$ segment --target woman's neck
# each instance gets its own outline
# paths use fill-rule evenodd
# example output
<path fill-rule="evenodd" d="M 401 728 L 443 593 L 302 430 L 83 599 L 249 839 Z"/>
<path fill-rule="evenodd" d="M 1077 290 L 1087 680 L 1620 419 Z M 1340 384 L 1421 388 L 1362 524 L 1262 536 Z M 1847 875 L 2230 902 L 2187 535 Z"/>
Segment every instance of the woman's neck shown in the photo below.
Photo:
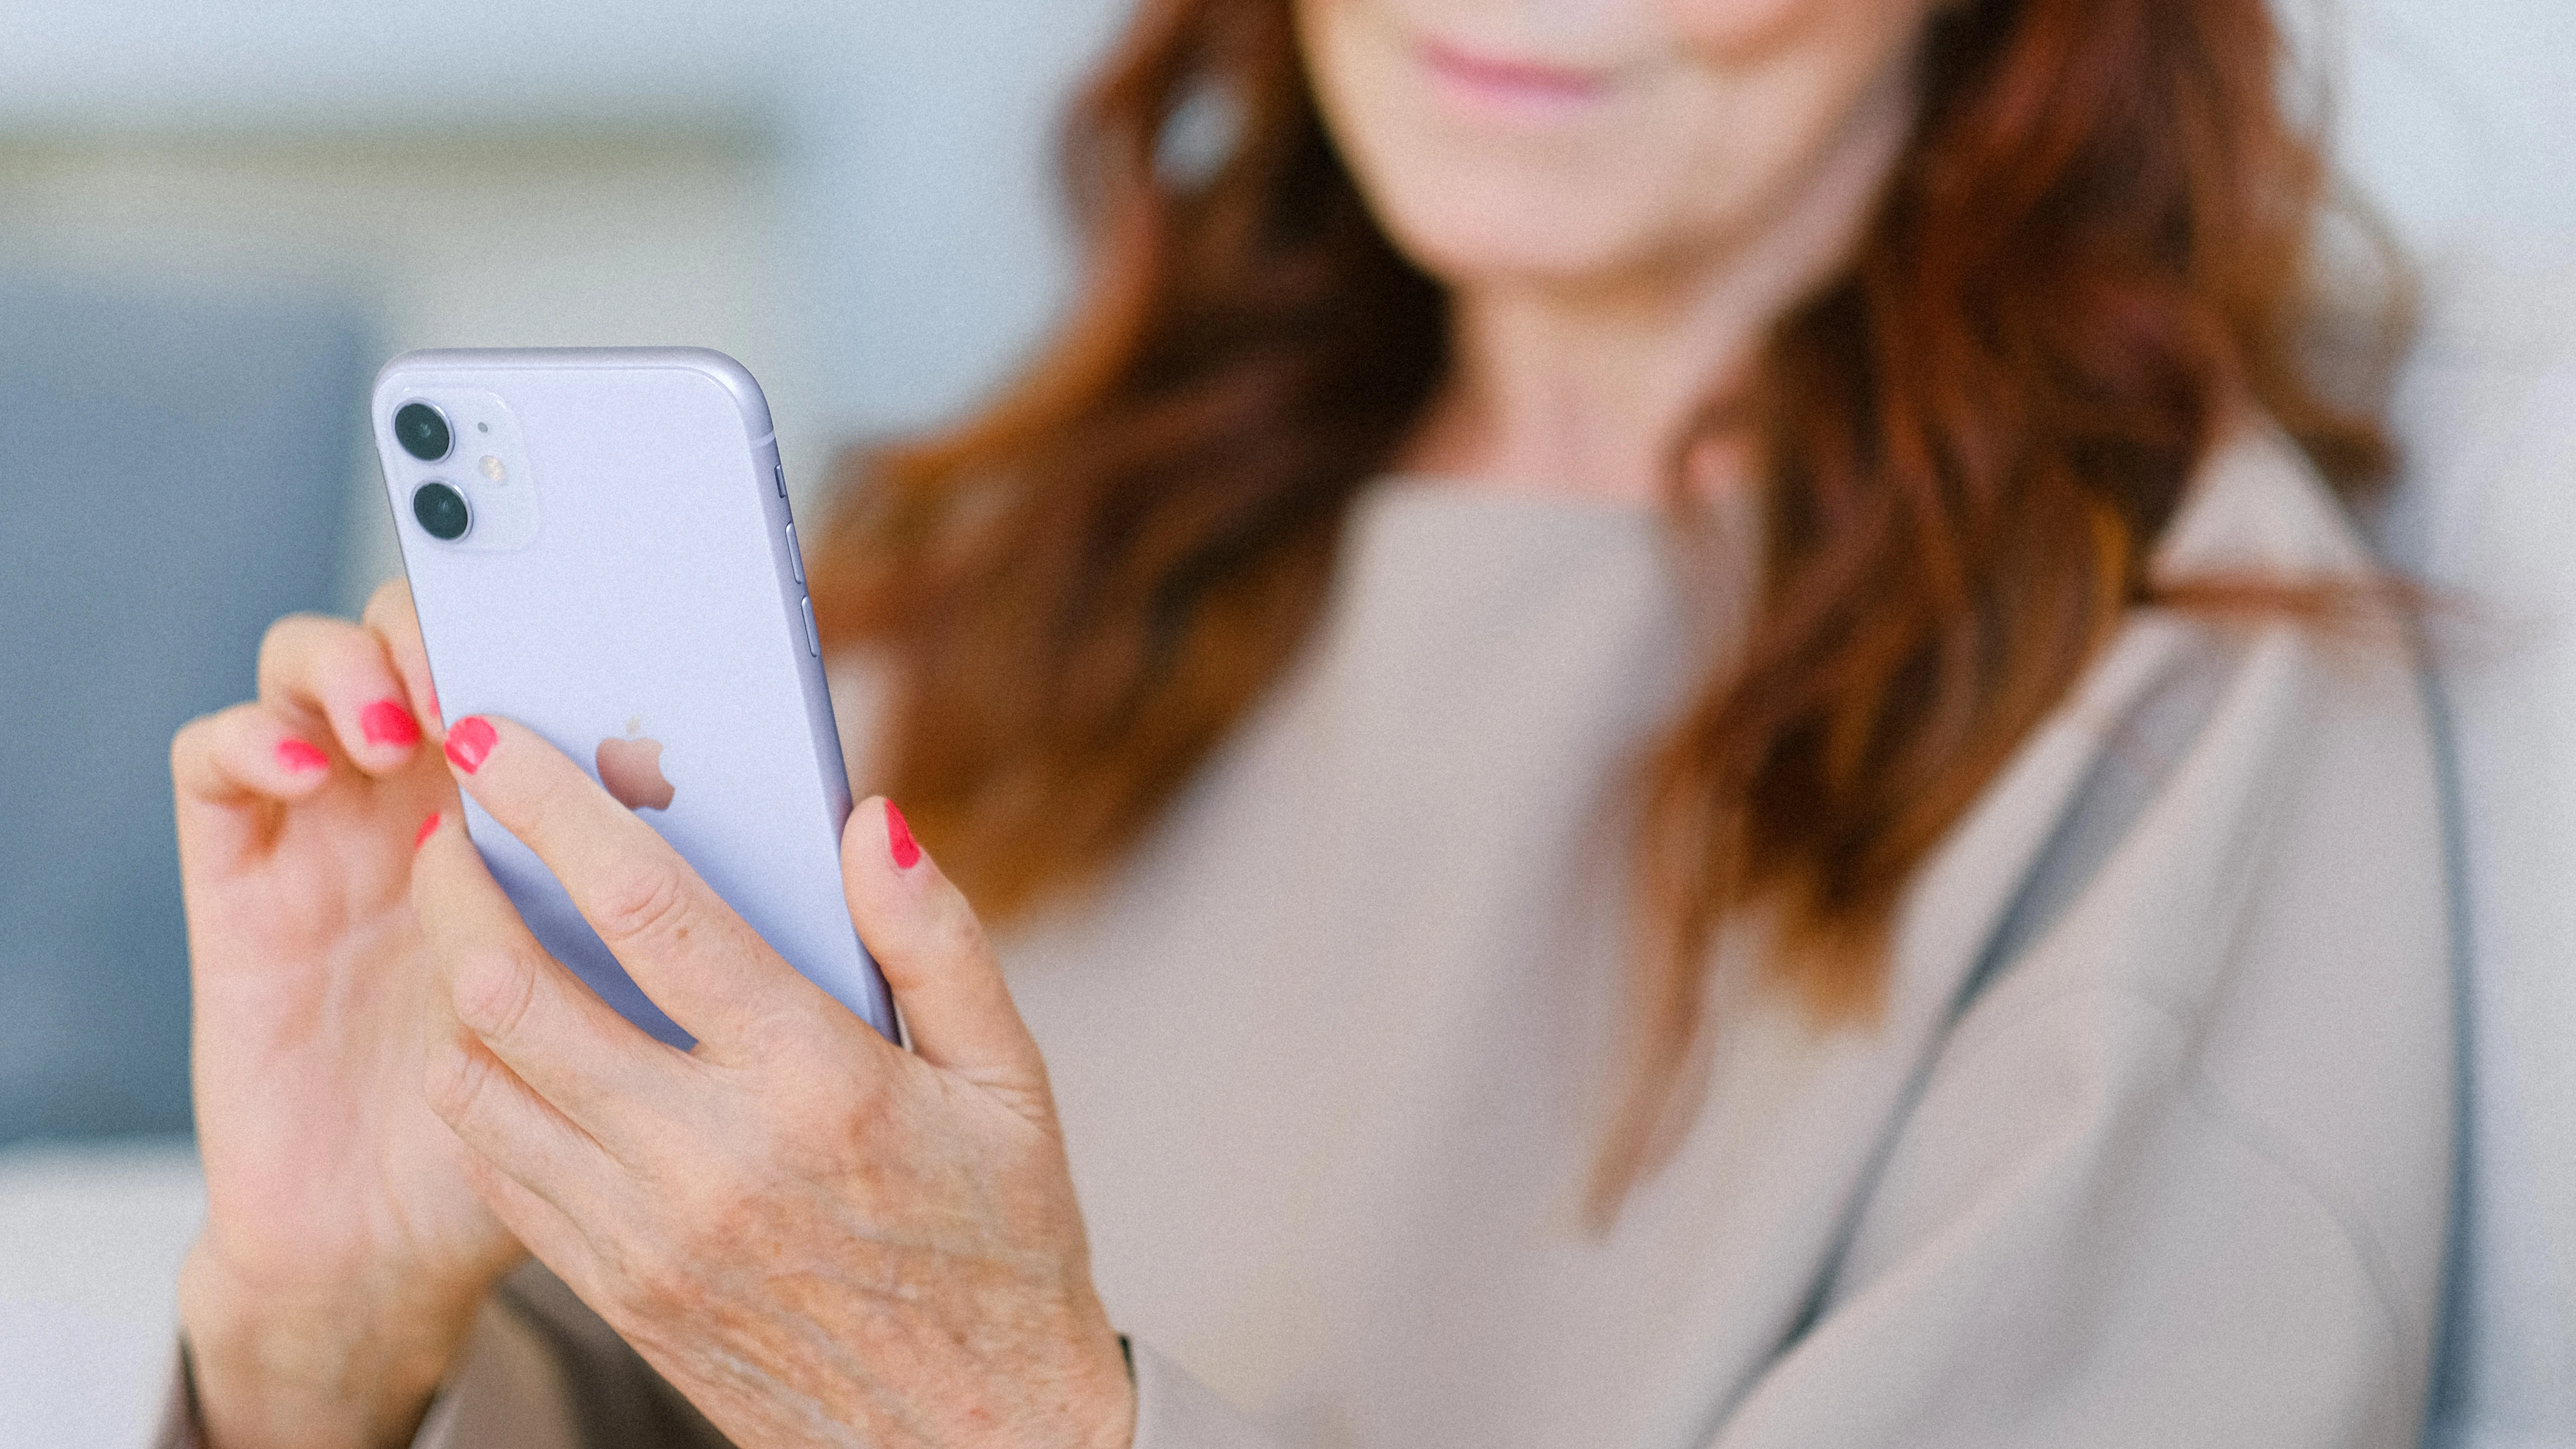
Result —
<path fill-rule="evenodd" d="M 1675 447 L 1693 414 L 1743 379 L 1772 324 L 1848 261 L 1904 143 L 1912 97 L 1892 96 L 1869 108 L 1762 218 L 1695 255 L 1581 279 L 1500 275 L 1453 279 L 1450 286 L 1453 370 L 1401 460 L 1402 471 L 1454 480 L 1461 486 L 1554 493 L 1638 506 L 1658 503 L 1671 487 Z M 1724 488 L 1734 481 L 1722 451 L 1714 468 L 1694 467 L 1694 486 Z"/>

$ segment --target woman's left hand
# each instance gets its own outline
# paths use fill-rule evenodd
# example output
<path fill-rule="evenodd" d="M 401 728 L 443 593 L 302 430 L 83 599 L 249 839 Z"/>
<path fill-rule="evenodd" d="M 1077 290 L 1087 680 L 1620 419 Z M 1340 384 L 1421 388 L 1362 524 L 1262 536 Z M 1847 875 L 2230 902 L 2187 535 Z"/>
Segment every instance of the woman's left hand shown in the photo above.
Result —
<path fill-rule="evenodd" d="M 1120 1345 L 1090 1280 L 1085 1238 L 1043 1064 L 972 909 L 881 801 L 855 810 L 841 841 L 847 906 L 904 1010 L 915 1051 L 907 1055 L 794 971 L 647 826 L 532 731 L 497 719 L 451 729 L 449 751 L 461 787 L 546 862 L 640 987 L 700 1043 L 684 1055 L 628 1024 L 538 945 L 455 822 L 423 841 L 413 897 L 433 957 L 448 975 L 456 1024 L 431 1051 L 428 1100 L 475 1154 L 478 1187 L 516 1235 L 738 1444 L 1128 1446 L 1135 1407 Z"/>

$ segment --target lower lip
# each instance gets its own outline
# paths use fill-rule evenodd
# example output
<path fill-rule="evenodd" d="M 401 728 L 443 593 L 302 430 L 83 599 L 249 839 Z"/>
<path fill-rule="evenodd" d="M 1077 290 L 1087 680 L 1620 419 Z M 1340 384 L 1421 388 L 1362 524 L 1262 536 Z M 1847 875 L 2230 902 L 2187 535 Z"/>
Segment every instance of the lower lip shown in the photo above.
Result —
<path fill-rule="evenodd" d="M 1561 118 L 1590 109 L 1606 97 L 1610 89 L 1607 78 L 1597 73 L 1480 57 L 1433 42 L 1423 42 L 1415 50 L 1437 89 L 1458 104 L 1505 117 L 1540 120 Z"/>

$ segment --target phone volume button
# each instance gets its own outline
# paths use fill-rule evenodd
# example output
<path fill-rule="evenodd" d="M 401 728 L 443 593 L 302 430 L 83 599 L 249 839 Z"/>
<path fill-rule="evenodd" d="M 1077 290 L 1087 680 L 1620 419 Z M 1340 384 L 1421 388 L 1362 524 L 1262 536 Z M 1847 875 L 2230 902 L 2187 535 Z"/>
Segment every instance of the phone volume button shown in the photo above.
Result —
<path fill-rule="evenodd" d="M 806 582 L 794 526 L 792 522 L 786 525 L 785 534 L 795 581 L 802 585 Z"/>
<path fill-rule="evenodd" d="M 820 652 L 818 631 L 809 595 L 800 600 L 804 626 L 811 654 L 819 658 Z"/>
<path fill-rule="evenodd" d="M 781 498 L 787 497 L 783 473 L 783 460 L 773 460 L 773 479 L 777 494 Z"/>

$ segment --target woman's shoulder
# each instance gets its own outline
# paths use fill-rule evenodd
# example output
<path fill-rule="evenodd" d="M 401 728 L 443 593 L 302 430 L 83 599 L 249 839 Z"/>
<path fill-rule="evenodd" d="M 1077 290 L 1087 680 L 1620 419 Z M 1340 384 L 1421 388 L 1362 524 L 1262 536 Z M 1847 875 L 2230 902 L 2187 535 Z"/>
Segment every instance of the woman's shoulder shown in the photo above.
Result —
<path fill-rule="evenodd" d="M 2358 520 L 2288 435 L 2256 418 L 2211 450 L 2154 555 L 2155 580 L 2168 596 L 2137 608 L 2024 754 L 2059 732 L 2061 753 L 2082 758 L 2068 811 L 2079 813 L 2107 775 L 2131 774 L 2137 829 L 2160 823 L 2233 830 L 2250 824 L 2259 809 L 2275 828 L 2294 828 L 2304 815 L 2288 804 L 2295 796 L 2317 806 L 2340 791 L 2401 792 L 2423 807 L 2422 830 L 2348 844 L 2417 856 L 2435 848 L 2436 751 L 2411 596 L 2366 539 Z M 2233 770 L 2229 785 L 2195 795 L 2196 782 Z"/>
<path fill-rule="evenodd" d="M 2199 608 L 2189 601 L 2138 608 L 2051 726 L 2072 733 L 2080 757 L 2051 849 L 2058 849 L 2114 796 L 2121 802 L 2083 890 L 2117 888 L 2119 861 L 2160 860 L 2210 894 L 2211 915 L 2223 899 L 2256 910 L 2289 888 L 2340 897 L 2332 880 L 2294 880 L 2287 864 L 2314 853 L 2341 859 L 2330 878 L 2403 877 L 2408 897 L 2440 893 L 2440 780 L 2421 659 L 2405 600 L 2345 506 L 2286 434 L 2258 420 L 2212 451 L 2156 554 L 2160 582 L 2285 589 L 2289 595 Z"/>
<path fill-rule="evenodd" d="M 1910 1184 L 1865 1236 L 1860 1261 L 1883 1262 L 1944 1220 L 1930 1208 L 2008 1177 L 2069 1187 L 2054 1211 L 2088 1210 L 2088 1171 L 2116 1169 L 2140 1187 L 2125 1231 L 2138 1246 L 2164 1232 L 2150 1277 L 2209 1284 L 2215 1302 L 2248 1263 L 2301 1264 L 2274 1284 L 2323 1302 L 2348 1288 L 2361 1333 L 2419 1350 L 2430 1331 L 2448 1180 L 2454 1038 L 2441 770 L 2416 656 L 2403 630 L 2338 632 L 2298 618 L 2197 617 L 2185 609 L 2139 609 L 2065 706 L 2031 738 L 1928 879 L 1990 885 L 1983 925 L 1958 927 L 1957 973 L 1933 983 L 1951 1014 L 1892 1175 Z M 2381 573 L 2353 520 L 2288 441 L 2268 429 L 2235 438 L 2205 468 L 2162 556 L 2179 572 L 2290 582 L 2370 581 Z M 1971 898 L 1958 890 L 1918 901 L 1919 940 L 1929 941 Z M 2218 1219 L 2249 1235 L 2242 1259 L 2208 1252 Z M 2068 1160 L 2042 1170 L 2031 1160 L 2062 1147 Z"/>
<path fill-rule="evenodd" d="M 2447 1048 L 2448 891 L 2442 828 L 2445 783 L 2420 660 L 2408 622 L 2370 587 L 2386 576 L 2350 515 L 2286 436 L 2255 426 L 2213 452 L 2158 556 L 2168 579 L 2363 587 L 2358 620 L 2278 609 L 2139 607 L 2057 712 L 2036 730 L 1929 869 L 1916 920 L 1926 938 L 1971 898 L 1988 925 L 1961 936 L 1952 957 L 1982 956 L 1961 978 L 1959 1042 L 2015 1033 L 2048 1003 L 2096 1002 L 2107 1012 L 2139 1008 L 2186 1036 L 2261 1017 L 2267 1054 L 2311 1044 L 2341 1050 L 2327 1021 L 2367 997 L 2386 1009 L 2380 1038 L 2435 1062 Z M 2202 1070 L 2228 1075 L 2261 1070 L 2220 1051 L 2194 1056 Z"/>

